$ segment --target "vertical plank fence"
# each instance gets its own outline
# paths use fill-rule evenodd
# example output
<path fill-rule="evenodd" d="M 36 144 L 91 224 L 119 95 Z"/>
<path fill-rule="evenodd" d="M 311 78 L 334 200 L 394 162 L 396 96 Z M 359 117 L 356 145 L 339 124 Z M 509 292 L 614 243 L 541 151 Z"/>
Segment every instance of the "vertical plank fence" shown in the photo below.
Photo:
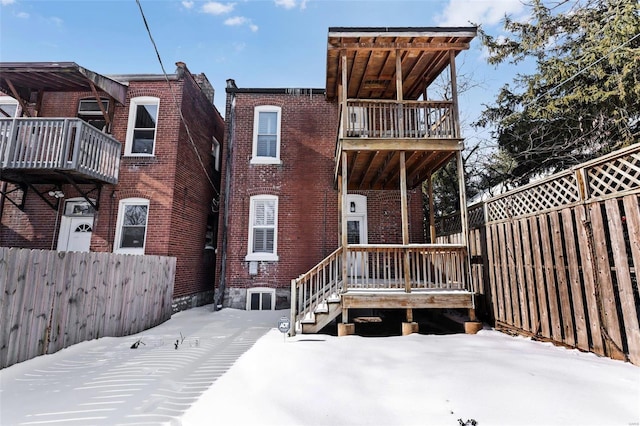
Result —
<path fill-rule="evenodd" d="M 0 247 L 0 369 L 40 355 L 51 353 L 80 342 L 106 336 L 121 336 L 133 334 L 162 323 L 171 317 L 176 260 L 172 257 L 123 255 L 107 253 L 87 253 L 21 249 Z"/>
<path fill-rule="evenodd" d="M 469 224 L 473 267 L 479 267 L 472 275 L 474 288 L 488 300 L 485 318 L 495 323 L 496 328 L 617 359 L 626 360 L 640 366 L 640 294 L 638 288 L 640 272 L 640 143 L 629 147 L 487 200 L 471 207 L 469 211 L 483 211 L 483 219 Z M 456 240 L 456 220 L 448 217 L 438 223 L 438 242 Z"/>

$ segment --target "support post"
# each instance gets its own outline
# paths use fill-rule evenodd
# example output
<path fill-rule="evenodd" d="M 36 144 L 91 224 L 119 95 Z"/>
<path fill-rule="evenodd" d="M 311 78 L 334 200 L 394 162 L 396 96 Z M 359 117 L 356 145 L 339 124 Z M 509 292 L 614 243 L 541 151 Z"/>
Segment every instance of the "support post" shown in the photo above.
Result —
<path fill-rule="evenodd" d="M 459 115 L 458 104 L 457 81 L 456 72 L 455 57 L 455 53 L 452 49 L 449 52 L 449 58 L 450 74 L 451 84 L 453 109 L 454 125 L 455 133 L 454 137 L 460 137 L 460 130 Z"/>
<path fill-rule="evenodd" d="M 342 196 L 341 203 L 342 207 L 341 224 L 341 244 L 343 249 L 342 256 L 342 269 L 343 293 L 347 291 L 348 281 L 348 255 L 347 248 L 348 242 L 346 213 L 347 209 L 347 192 L 348 188 L 347 184 L 348 180 L 347 153 L 342 151 L 341 155 L 342 169 Z"/>
<path fill-rule="evenodd" d="M 430 243 L 432 244 L 436 243 L 436 237 L 437 239 L 435 224 L 434 200 L 433 197 L 433 178 L 432 173 L 430 170 L 427 177 L 428 187 L 428 195 L 429 217 L 429 229 Z"/>
<path fill-rule="evenodd" d="M 400 165 L 400 181 L 401 203 L 402 236 L 402 241 L 404 248 L 404 270 L 405 292 L 409 293 L 411 292 L 410 269 L 410 261 L 409 257 L 410 255 L 407 247 L 409 243 L 408 211 L 407 194 L 406 167 L 406 159 L 405 152 L 401 151 L 399 155 Z"/>

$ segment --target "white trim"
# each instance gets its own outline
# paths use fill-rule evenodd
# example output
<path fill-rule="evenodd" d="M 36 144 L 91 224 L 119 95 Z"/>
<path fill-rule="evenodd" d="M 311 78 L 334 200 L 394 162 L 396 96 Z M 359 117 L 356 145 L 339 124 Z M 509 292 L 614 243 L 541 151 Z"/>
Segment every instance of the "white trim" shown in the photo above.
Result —
<path fill-rule="evenodd" d="M 276 295 L 276 291 L 274 288 L 262 287 L 256 287 L 252 288 L 248 288 L 246 295 L 246 310 L 251 310 L 251 294 L 262 294 L 267 293 L 271 295 L 271 306 L 270 310 L 275 310 Z M 260 309 L 257 310 L 262 310 L 262 297 L 261 295 L 259 305 Z"/>
<path fill-rule="evenodd" d="M 119 201 L 117 224 L 115 234 L 113 251 L 114 253 L 129 254 L 145 254 L 146 238 L 148 233 L 150 210 L 150 200 L 143 198 L 126 198 Z M 125 207 L 132 205 L 143 205 L 147 207 L 147 215 L 145 219 L 145 229 L 143 243 L 142 247 L 130 248 L 124 248 L 120 247 L 122 235 L 122 229 L 124 218 Z"/>
<path fill-rule="evenodd" d="M 270 195 L 257 195 L 250 198 L 249 224 L 248 229 L 248 237 L 247 254 L 244 261 L 278 261 L 279 259 L 277 252 L 278 228 L 278 196 Z M 253 252 L 253 244 L 255 212 L 255 207 L 257 201 L 275 201 L 274 216 L 274 223 L 273 227 L 274 231 L 273 248 L 273 253 L 263 252 Z"/>
<path fill-rule="evenodd" d="M 281 124 L 282 108 L 278 106 L 268 105 L 261 105 L 254 108 L 254 125 L 253 132 L 252 155 L 250 162 L 250 164 L 282 164 L 280 157 L 281 153 Z M 257 153 L 258 131 L 259 127 L 259 114 L 263 112 L 273 112 L 277 113 L 276 128 L 276 153 L 275 157 L 258 156 Z"/>
<path fill-rule="evenodd" d="M 142 96 L 140 97 L 131 98 L 130 102 L 125 147 L 124 156 L 151 157 L 155 155 L 157 136 L 160 112 L 160 98 L 149 96 Z M 151 154 L 141 153 L 132 153 L 133 135 L 137 112 L 137 107 L 141 105 L 157 105 L 157 113 L 154 131 L 153 149 Z"/>

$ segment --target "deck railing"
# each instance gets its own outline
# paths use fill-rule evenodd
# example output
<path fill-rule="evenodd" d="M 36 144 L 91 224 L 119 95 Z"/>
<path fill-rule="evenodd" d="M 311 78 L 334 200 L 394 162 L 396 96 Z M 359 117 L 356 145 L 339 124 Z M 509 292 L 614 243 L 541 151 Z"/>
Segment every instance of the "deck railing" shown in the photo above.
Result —
<path fill-rule="evenodd" d="M 342 293 L 351 289 L 367 289 L 376 290 L 393 289 L 406 290 L 405 269 L 405 258 L 408 258 L 410 290 L 458 290 L 469 291 L 469 283 L 467 275 L 466 246 L 457 244 L 414 244 L 409 245 L 349 245 L 346 252 L 347 266 L 347 283 L 345 287 L 342 273 L 343 251 L 340 247 L 305 274 L 292 280 L 291 320 L 293 324 L 312 316 L 317 309 L 325 305 L 329 299 L 338 297 Z"/>
<path fill-rule="evenodd" d="M 349 245 L 347 252 L 348 265 L 347 272 L 347 289 L 406 289 L 405 257 L 408 257 L 409 273 L 409 284 L 411 289 L 433 289 L 468 290 L 466 268 L 466 246 L 457 244 L 417 244 L 413 245 Z"/>
<path fill-rule="evenodd" d="M 80 119 L 74 118 L 0 118 L 0 170 L 39 170 L 74 171 L 89 178 L 117 184 L 121 147 L 121 143 L 111 136 L 102 132 Z"/>
<path fill-rule="evenodd" d="M 325 303 L 327 299 L 333 296 L 338 296 L 342 291 L 342 247 L 341 246 L 306 273 L 297 278 L 292 280 L 292 294 L 291 309 L 292 325 L 312 314 L 321 305 Z"/>
<path fill-rule="evenodd" d="M 346 123 L 343 127 L 339 137 L 360 137 L 397 139 L 398 138 L 425 138 L 446 139 L 459 138 L 459 127 L 455 120 L 455 116 L 452 101 L 404 101 L 374 100 L 347 100 L 346 117 L 342 117 L 341 123 Z"/>

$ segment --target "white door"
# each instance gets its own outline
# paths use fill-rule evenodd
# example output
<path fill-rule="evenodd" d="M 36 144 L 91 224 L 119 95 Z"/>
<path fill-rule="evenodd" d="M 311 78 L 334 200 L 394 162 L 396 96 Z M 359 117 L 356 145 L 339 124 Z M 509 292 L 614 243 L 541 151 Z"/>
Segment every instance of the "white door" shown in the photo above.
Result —
<path fill-rule="evenodd" d="M 85 201 L 70 200 L 66 202 L 64 214 L 61 218 L 57 249 L 59 251 L 71 251 L 88 252 L 90 248 L 91 239 L 94 221 L 93 208 Z"/>
<path fill-rule="evenodd" d="M 93 217 L 69 217 L 63 216 L 61 222 L 61 226 L 58 244 L 58 251 L 70 251 L 89 252 L 93 225 Z"/>
<path fill-rule="evenodd" d="M 347 222 L 347 241 L 349 245 L 354 244 L 366 244 L 367 242 L 365 219 L 362 215 L 358 217 L 348 217 Z M 349 276 L 356 277 L 363 277 L 363 271 L 366 270 L 366 253 L 350 251 L 348 257 L 348 270 Z"/>

